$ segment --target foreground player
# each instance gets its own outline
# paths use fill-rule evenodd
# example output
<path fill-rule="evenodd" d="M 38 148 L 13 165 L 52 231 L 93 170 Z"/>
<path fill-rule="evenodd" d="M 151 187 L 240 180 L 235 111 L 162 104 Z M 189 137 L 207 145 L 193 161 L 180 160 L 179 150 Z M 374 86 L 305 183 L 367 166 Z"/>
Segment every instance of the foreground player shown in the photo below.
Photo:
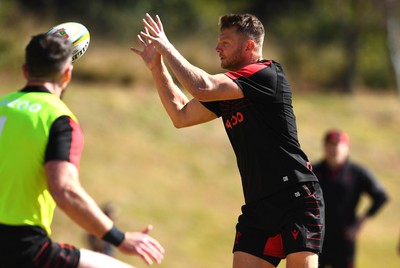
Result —
<path fill-rule="evenodd" d="M 281 66 L 277 62 L 262 59 L 262 50 L 264 34 L 264 27 L 257 18 L 249 14 L 237 15 L 226 15 L 220 18 L 220 33 L 216 49 L 221 61 L 221 66 L 229 71 L 224 74 L 211 75 L 189 63 L 175 48 L 166 37 L 162 24 L 158 16 L 155 21 L 147 14 L 144 20 L 145 29 L 137 38 L 142 50 L 132 48 L 143 60 L 151 72 L 161 100 L 174 125 L 178 128 L 200 124 L 221 117 L 237 158 L 237 162 L 241 176 L 245 202 L 236 227 L 237 231 L 233 251 L 233 268 L 260 268 L 277 266 L 281 259 L 287 258 L 287 268 L 318 267 L 318 253 L 321 249 L 324 230 L 324 214 L 322 194 L 317 179 L 311 170 L 307 157 L 301 149 L 298 141 L 295 117 L 292 106 L 291 91 Z M 190 101 L 173 81 L 163 61 L 167 63 L 181 84 L 194 98 Z"/>
<path fill-rule="evenodd" d="M 81 186 L 79 180 L 79 165 L 83 142 L 83 135 L 76 118 L 60 98 L 70 82 L 73 68 L 71 43 L 63 37 L 52 35 L 40 34 L 33 37 L 26 48 L 26 62 L 23 66 L 23 73 L 27 81 L 25 88 L 0 98 L 0 266 L 9 268 L 13 267 L 24 268 L 59 268 L 96 268 L 127 268 L 131 266 L 106 255 L 52 241 L 49 236 L 51 232 L 50 227 L 56 205 L 73 220 L 88 232 L 113 244 L 123 253 L 138 255 L 148 264 L 161 262 L 164 250 L 158 242 L 147 235 L 151 227 L 147 227 L 143 232 L 120 232 Z"/>

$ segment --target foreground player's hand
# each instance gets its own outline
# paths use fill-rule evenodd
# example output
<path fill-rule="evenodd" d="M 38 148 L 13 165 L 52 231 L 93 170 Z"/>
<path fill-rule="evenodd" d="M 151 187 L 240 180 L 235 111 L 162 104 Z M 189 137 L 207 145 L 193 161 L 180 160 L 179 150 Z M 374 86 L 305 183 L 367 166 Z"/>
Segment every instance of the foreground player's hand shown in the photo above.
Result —
<path fill-rule="evenodd" d="M 137 49 L 133 47 L 130 48 L 133 52 L 140 56 L 145 63 L 147 67 L 151 70 L 157 65 L 161 65 L 161 56 L 156 49 L 154 45 L 150 40 L 144 39 L 139 35 L 137 35 L 137 40 L 139 44 L 142 48 L 142 50 Z M 144 29 L 146 30 L 144 31 L 148 33 L 148 29 Z"/>
<path fill-rule="evenodd" d="M 129 232 L 125 233 L 125 238 L 123 242 L 117 247 L 122 253 L 138 255 L 140 257 L 148 264 L 152 264 L 155 262 L 160 264 L 164 256 L 164 248 L 160 245 L 158 241 L 148 235 L 152 228 L 149 224 L 146 229 L 141 232 Z"/>
<path fill-rule="evenodd" d="M 145 28 L 147 30 L 145 31 L 140 32 L 140 35 L 147 40 L 153 43 L 159 53 L 163 54 L 163 52 L 167 50 L 172 45 L 169 41 L 164 31 L 162 23 L 158 15 L 155 16 L 156 20 L 153 19 L 150 15 L 146 13 L 146 18 L 142 20 Z"/>

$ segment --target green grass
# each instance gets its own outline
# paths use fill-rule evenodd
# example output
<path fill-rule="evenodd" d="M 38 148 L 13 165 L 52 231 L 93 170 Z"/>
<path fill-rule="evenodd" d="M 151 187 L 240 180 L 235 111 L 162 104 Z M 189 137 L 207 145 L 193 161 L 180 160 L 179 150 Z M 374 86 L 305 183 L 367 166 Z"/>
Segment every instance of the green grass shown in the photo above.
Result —
<path fill-rule="evenodd" d="M 125 230 L 140 230 L 151 223 L 155 227 L 151 234 L 161 242 L 167 250 L 164 262 L 156 267 L 171 268 L 191 267 L 196 268 L 231 267 L 231 251 L 236 220 L 243 202 L 240 181 L 232 150 L 219 120 L 204 125 L 178 130 L 172 126 L 151 84 L 125 87 L 111 84 L 84 84 L 73 81 L 65 97 L 65 101 L 77 115 L 84 130 L 86 143 L 81 165 L 81 182 L 98 203 L 113 201 L 121 209 L 116 224 Z M 395 251 L 398 240 L 400 216 L 399 180 L 400 146 L 398 141 L 400 132 L 400 110 L 399 99 L 393 95 L 357 93 L 353 96 L 329 95 L 320 93 L 294 94 L 294 105 L 297 116 L 300 142 L 311 160 L 316 161 L 321 155 L 321 137 L 327 128 L 339 127 L 349 132 L 351 138 L 352 158 L 367 166 L 376 174 L 390 194 L 391 201 L 376 217 L 369 221 L 361 233 L 357 260 L 360 267 L 397 267 L 399 260 Z M 85 233 L 58 210 L 53 225 L 53 239 L 85 247 Z M 8 92 L 23 85 L 17 78 L 8 77 L 2 84 L 0 93 Z M 145 266 L 139 258 L 117 254 L 118 257 L 139 267 Z M 367 201 L 363 200 L 362 208 L 366 207 Z"/>

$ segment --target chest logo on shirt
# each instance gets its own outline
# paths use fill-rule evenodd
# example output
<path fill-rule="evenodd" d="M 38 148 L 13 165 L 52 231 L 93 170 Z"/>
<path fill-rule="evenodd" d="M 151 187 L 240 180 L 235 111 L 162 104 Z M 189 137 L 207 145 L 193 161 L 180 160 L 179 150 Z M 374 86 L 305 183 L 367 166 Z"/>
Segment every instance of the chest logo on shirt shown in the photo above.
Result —
<path fill-rule="evenodd" d="M 243 122 L 244 118 L 243 114 L 240 112 L 236 112 L 238 113 L 234 114 L 229 118 L 225 121 L 225 127 L 229 129 L 231 129 L 240 123 Z"/>

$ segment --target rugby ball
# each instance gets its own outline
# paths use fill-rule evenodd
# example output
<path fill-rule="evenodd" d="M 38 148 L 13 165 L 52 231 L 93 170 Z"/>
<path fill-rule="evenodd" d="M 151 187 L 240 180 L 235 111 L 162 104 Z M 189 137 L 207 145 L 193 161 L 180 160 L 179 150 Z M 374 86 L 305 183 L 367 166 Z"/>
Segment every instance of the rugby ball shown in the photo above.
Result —
<path fill-rule="evenodd" d="M 62 36 L 70 40 L 72 44 L 72 63 L 78 59 L 83 56 L 87 49 L 89 45 L 90 41 L 90 35 L 88 29 L 83 25 L 79 23 L 75 22 L 66 22 L 53 27 L 46 33 L 50 34 L 54 34 Z"/>

